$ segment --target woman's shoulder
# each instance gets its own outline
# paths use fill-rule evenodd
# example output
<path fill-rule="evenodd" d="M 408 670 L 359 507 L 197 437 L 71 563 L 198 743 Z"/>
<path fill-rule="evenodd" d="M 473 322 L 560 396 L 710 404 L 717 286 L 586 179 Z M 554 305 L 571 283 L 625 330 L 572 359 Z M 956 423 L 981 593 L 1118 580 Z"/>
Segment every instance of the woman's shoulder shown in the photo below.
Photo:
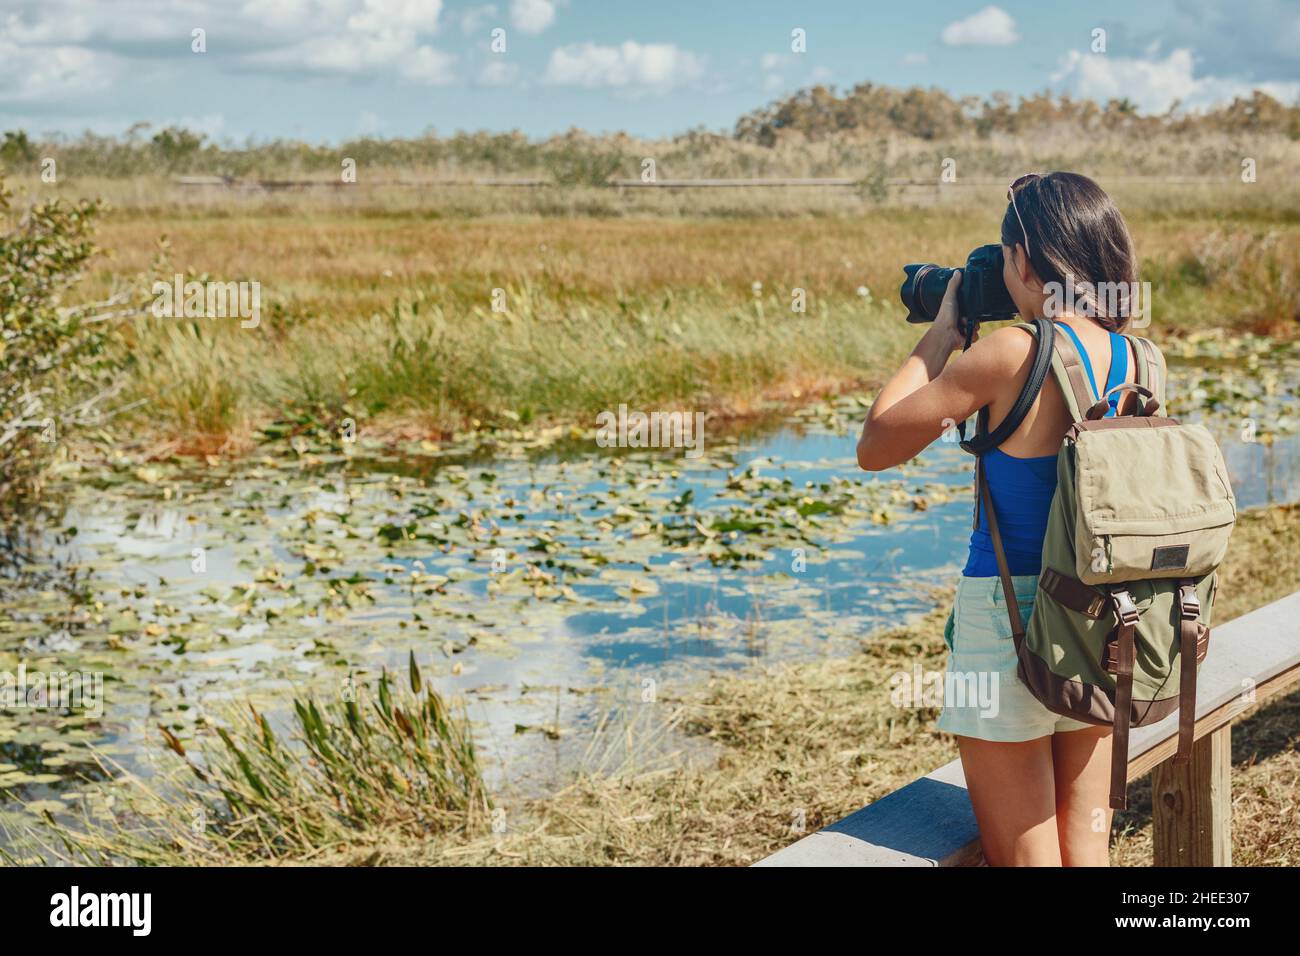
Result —
<path fill-rule="evenodd" d="M 969 352 L 972 358 L 991 372 L 1004 375 L 1013 375 L 1022 370 L 1026 371 L 1035 351 L 1036 336 L 1032 331 L 1012 325 L 982 335 Z"/>

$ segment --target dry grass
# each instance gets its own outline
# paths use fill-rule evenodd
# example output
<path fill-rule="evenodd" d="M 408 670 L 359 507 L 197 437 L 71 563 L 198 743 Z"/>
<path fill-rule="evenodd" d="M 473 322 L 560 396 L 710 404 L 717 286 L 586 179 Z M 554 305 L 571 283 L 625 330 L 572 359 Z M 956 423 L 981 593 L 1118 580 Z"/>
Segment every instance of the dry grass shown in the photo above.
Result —
<path fill-rule="evenodd" d="M 209 452 L 240 448 L 255 429 L 297 407 L 319 408 L 327 418 L 347 405 L 361 428 L 387 431 L 396 423 L 427 436 L 509 420 L 581 421 L 617 404 L 693 406 L 720 414 L 742 412 L 766 397 L 832 391 L 878 380 L 914 338 L 896 301 L 902 263 L 924 260 L 959 264 L 971 248 L 995 236 L 1003 201 L 986 190 L 970 190 L 938 205 L 837 199 L 843 214 L 819 215 L 797 198 L 759 189 L 727 200 L 748 205 L 743 219 L 709 215 L 707 210 L 583 212 L 583 197 L 622 203 L 609 191 L 549 190 L 569 205 L 564 215 L 511 214 L 445 218 L 408 191 L 402 205 L 367 207 L 345 197 L 305 195 L 177 199 L 177 205 L 127 206 L 108 218 L 99 239 L 111 253 L 86 285 L 90 299 L 122 286 L 143 302 L 158 275 L 256 280 L 262 288 L 261 325 L 246 330 L 234 319 L 138 319 L 125 327 L 126 401 L 142 402 L 117 438 L 176 441 L 186 450 Z M 1163 187 L 1122 196 L 1152 290 L 1157 340 L 1189 328 L 1223 326 L 1293 336 L 1299 300 L 1300 206 L 1296 193 L 1242 186 Z M 806 293 L 806 313 L 792 311 L 795 289 Z M 707 199 L 694 194 L 661 201 L 698 205 Z M 505 311 L 493 311 L 494 290 L 499 290 Z"/>

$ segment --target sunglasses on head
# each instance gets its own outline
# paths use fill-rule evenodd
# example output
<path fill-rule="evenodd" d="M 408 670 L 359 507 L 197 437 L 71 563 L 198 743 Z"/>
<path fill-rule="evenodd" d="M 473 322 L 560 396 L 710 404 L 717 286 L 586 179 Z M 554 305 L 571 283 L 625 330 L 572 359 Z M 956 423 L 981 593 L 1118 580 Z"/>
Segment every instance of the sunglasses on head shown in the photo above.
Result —
<path fill-rule="evenodd" d="M 1026 228 L 1016 205 L 1015 198 L 1016 191 L 1024 186 L 1041 178 L 1039 174 L 1030 173 L 1021 176 L 1012 182 L 1008 188 L 1007 194 L 1021 228 L 1026 252 L 1026 260 L 1031 255 L 1028 237 Z"/>

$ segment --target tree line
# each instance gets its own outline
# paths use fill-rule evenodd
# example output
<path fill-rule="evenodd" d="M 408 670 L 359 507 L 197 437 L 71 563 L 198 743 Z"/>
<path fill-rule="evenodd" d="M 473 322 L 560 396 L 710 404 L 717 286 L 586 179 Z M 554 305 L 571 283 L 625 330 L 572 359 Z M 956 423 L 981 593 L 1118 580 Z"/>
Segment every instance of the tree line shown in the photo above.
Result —
<path fill-rule="evenodd" d="M 864 82 L 842 93 L 823 85 L 804 89 L 742 116 L 731 131 L 717 132 L 696 128 L 654 144 L 655 155 L 693 169 L 704 163 L 717 171 L 765 168 L 762 150 L 792 144 L 842 143 L 847 146 L 893 137 L 920 143 L 1002 134 L 1027 135 L 1039 130 L 1066 129 L 1095 134 L 1128 133 L 1144 137 L 1159 134 L 1193 137 L 1208 133 L 1271 135 L 1300 139 L 1300 104 L 1287 105 L 1259 90 L 1212 110 L 1186 112 L 1176 104 L 1161 115 L 1143 115 L 1128 98 L 1103 103 L 1045 92 L 1017 98 L 1001 92 L 987 97 L 954 97 L 938 88 L 898 88 Z M 282 139 L 240 144 L 215 142 L 199 132 L 173 126 L 157 130 L 140 122 L 118 136 L 95 135 L 34 137 L 25 130 L 6 131 L 0 141 L 0 162 L 10 173 L 37 172 L 36 164 L 49 156 L 78 170 L 111 177 L 182 173 L 272 177 L 289 173 L 337 174 L 342 156 L 370 168 L 429 169 L 440 173 L 544 175 L 563 185 L 599 184 L 612 175 L 637 175 L 649 143 L 621 133 L 595 137 L 577 129 L 547 138 L 531 138 L 520 132 L 459 132 L 441 137 L 434 129 L 406 138 L 357 137 L 334 146 Z"/>

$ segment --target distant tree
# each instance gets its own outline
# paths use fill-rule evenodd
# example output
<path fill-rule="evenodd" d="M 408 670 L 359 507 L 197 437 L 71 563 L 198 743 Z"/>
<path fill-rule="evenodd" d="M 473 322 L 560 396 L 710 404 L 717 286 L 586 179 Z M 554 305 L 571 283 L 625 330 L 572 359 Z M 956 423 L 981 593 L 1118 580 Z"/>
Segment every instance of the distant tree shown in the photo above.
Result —
<path fill-rule="evenodd" d="M 617 147 L 605 144 L 575 128 L 547 144 L 542 153 L 542 162 L 556 184 L 566 186 L 586 185 L 591 186 L 604 185 L 629 160 Z"/>
<path fill-rule="evenodd" d="M 1016 133 L 1064 124 L 1087 130 L 1102 126 L 1114 129 L 1190 133 L 1206 129 L 1284 133 L 1294 138 L 1300 135 L 1300 105 L 1286 106 L 1259 90 L 1220 109 L 1189 115 L 1181 112 L 1177 104 L 1162 115 L 1142 115 L 1136 103 L 1127 97 L 1116 98 L 1101 106 L 1089 99 L 1078 100 L 1046 91 L 1019 98 L 997 91 L 985 98 L 969 97 L 955 99 L 942 90 L 915 87 L 904 90 L 863 82 L 840 96 L 831 88 L 817 86 L 801 90 L 740 117 L 733 132 L 737 140 L 770 147 L 791 134 L 818 141 L 846 132 L 876 134 L 893 133 L 925 140 L 940 140 L 968 130 L 985 136 L 995 132 Z"/>
<path fill-rule="evenodd" d="M 1275 98 L 1257 89 L 1248 99 L 1237 97 L 1226 107 L 1213 116 L 1218 127 L 1229 132 L 1259 132 L 1271 129 L 1284 129 L 1293 139 L 1300 135 L 1300 106 L 1287 107 Z"/>
<path fill-rule="evenodd" d="M 170 127 L 155 134 L 151 141 L 155 154 L 160 164 L 168 170 L 176 170 L 187 167 L 202 149 L 205 136 L 182 128 Z"/>
<path fill-rule="evenodd" d="M 33 162 L 37 155 L 36 146 L 33 144 L 24 130 L 5 131 L 3 140 L 0 144 L 0 161 L 9 166 L 21 163 Z"/>

